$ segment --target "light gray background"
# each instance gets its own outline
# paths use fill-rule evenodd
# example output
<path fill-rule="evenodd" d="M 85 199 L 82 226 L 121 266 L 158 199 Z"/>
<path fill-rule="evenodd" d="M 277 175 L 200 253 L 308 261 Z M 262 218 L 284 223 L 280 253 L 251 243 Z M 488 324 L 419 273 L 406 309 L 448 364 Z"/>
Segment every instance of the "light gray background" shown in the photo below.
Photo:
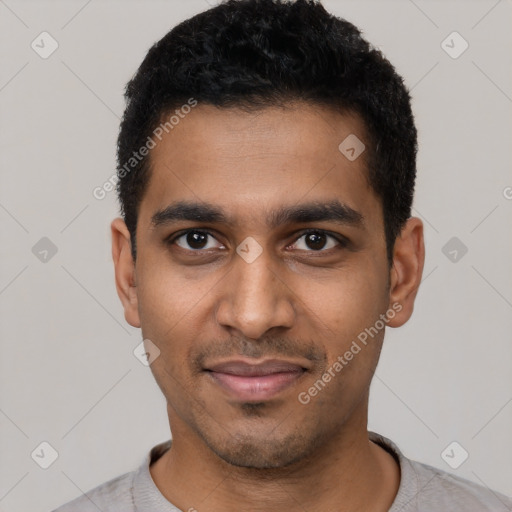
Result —
<path fill-rule="evenodd" d="M 123 106 L 122 90 L 150 47 L 176 23 L 208 7 L 206 0 L 128 1 L 30 1 L 0 0 L 0 65 L 1 177 L 0 202 L 1 243 L 0 304 L 2 308 L 0 386 L 0 511 L 8 512 L 47 511 L 110 478 L 135 468 L 153 445 L 169 437 L 164 401 L 150 373 L 131 353 L 140 341 L 139 332 L 126 324 L 115 290 L 110 253 L 109 222 L 118 213 L 114 192 L 99 202 L 91 191 L 110 177 L 115 170 L 115 141 Z M 511 0 L 451 1 L 371 1 L 325 0 L 326 8 L 360 26 L 368 39 L 384 51 L 411 87 L 420 143 L 415 214 L 425 219 L 427 255 L 424 277 L 413 318 L 403 329 L 387 331 L 384 350 L 372 387 L 369 428 L 393 439 L 406 455 L 512 495 L 512 347 L 510 334 L 512 326 L 512 188 L 510 144 L 512 140 Z M 456 471 L 447 465 L 440 454 L 454 440 L 469 452 L 469 457 Z M 44 60 L 29 45 L 44 30 L 57 40 L 60 48 Z M 58 450 L 58 459 L 45 471 L 30 456 L 43 440 Z M 453 60 L 440 45 L 455 30 L 470 44 L 461 56 Z M 59 251 L 44 264 L 31 251 L 40 238 L 49 237 Z M 469 249 L 454 263 L 441 250 L 454 235 Z"/>

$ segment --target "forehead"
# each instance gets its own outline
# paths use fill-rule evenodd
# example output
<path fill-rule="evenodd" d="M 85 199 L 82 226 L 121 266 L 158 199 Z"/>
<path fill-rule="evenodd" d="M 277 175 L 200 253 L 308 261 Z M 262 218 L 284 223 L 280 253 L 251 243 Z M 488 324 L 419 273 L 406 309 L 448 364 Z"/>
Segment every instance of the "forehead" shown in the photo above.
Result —
<path fill-rule="evenodd" d="M 380 204 L 367 182 L 365 151 L 357 159 L 347 158 L 346 141 L 365 144 L 366 136 L 363 123 L 357 116 L 338 113 L 330 109 L 299 103 L 285 108 L 269 107 L 251 113 L 235 108 L 218 108 L 208 105 L 198 105 L 162 136 L 150 153 L 150 181 L 141 204 L 138 221 L 148 223 L 154 213 L 178 201 L 204 202 L 218 205 L 232 217 L 237 217 L 243 222 L 248 222 L 258 216 L 258 212 L 267 219 L 269 209 L 304 202 L 324 202 L 336 199 L 357 211 L 364 211 L 365 217 L 379 216 Z M 360 151 L 362 145 L 354 148 Z"/>

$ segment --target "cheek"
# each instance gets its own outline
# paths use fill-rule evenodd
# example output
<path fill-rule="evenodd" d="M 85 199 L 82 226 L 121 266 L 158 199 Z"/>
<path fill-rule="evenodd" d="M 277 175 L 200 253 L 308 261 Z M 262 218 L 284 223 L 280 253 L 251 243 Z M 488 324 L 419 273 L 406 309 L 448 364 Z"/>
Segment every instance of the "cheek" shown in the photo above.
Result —
<path fill-rule="evenodd" d="M 357 405 L 364 396 L 375 370 L 382 345 L 384 330 L 381 326 L 380 315 L 386 312 L 387 304 L 385 288 L 375 275 L 365 279 L 353 278 L 340 281 L 338 286 L 333 284 L 320 292 L 316 298 L 310 297 L 309 305 L 312 311 L 309 315 L 309 319 L 317 317 L 321 330 L 317 332 L 316 342 L 322 344 L 327 355 L 327 363 L 316 379 L 328 379 L 325 393 L 319 393 L 318 407 L 339 407 L 340 399 L 345 405 L 339 410 L 340 414 L 346 414 L 347 410 Z M 335 414 L 332 419 L 339 418 Z"/>
<path fill-rule="evenodd" d="M 309 286 L 307 290 L 303 290 L 304 303 L 311 312 L 324 326 L 326 330 L 330 329 L 333 334 L 340 335 L 344 338 L 343 333 L 353 334 L 355 329 L 363 329 L 368 326 L 368 321 L 373 324 L 386 307 L 388 299 L 385 276 L 380 273 L 368 268 L 363 272 L 352 269 L 344 269 L 328 280 L 315 286 Z"/>
<path fill-rule="evenodd" d="M 148 334 L 152 332 L 161 335 L 167 332 L 182 329 L 192 321 L 211 291 L 215 284 L 215 279 L 213 275 L 202 279 L 192 279 L 184 274 L 183 270 L 173 267 L 159 259 L 148 260 L 140 263 L 142 271 L 138 276 L 137 294 L 139 311 L 143 332 Z M 222 276 L 216 276 L 217 280 Z"/>
<path fill-rule="evenodd" d="M 308 321 L 315 324 L 311 329 L 314 333 L 315 342 L 322 345 L 327 354 L 328 366 L 336 376 L 332 388 L 340 391 L 345 388 L 354 390 L 369 380 L 382 344 L 384 329 L 373 329 L 380 317 L 386 310 L 388 304 L 387 285 L 387 276 L 376 266 L 367 265 L 363 271 L 353 268 L 340 271 L 327 282 L 309 288 L 309 294 L 303 295 L 305 306 L 304 313 Z M 337 370 L 331 367 L 338 361 Z M 380 321 L 377 327 L 381 327 Z M 344 365 L 342 370 L 340 364 Z"/>

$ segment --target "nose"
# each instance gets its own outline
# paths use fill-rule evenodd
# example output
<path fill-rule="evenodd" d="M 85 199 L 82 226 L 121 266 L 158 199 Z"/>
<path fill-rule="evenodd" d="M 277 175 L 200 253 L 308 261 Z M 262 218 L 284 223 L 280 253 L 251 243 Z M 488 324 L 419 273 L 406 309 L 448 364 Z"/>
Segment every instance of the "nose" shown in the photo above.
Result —
<path fill-rule="evenodd" d="M 272 263 L 263 253 L 255 261 L 248 263 L 239 257 L 235 257 L 234 267 L 226 276 L 222 283 L 221 296 L 216 309 L 216 319 L 221 326 L 247 338 L 258 339 L 271 329 L 280 328 L 292 328 L 295 317 L 295 310 L 293 304 L 293 292 L 279 275 L 277 269 L 272 268 Z"/>

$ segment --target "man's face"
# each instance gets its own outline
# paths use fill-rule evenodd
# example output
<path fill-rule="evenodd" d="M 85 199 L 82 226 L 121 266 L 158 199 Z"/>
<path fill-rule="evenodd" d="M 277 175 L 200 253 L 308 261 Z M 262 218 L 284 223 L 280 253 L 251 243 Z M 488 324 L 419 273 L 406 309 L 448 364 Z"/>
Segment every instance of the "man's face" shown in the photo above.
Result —
<path fill-rule="evenodd" d="M 161 352 L 150 367 L 167 400 L 173 435 L 186 433 L 232 464 L 249 467 L 281 467 L 308 456 L 350 425 L 366 425 L 368 387 L 382 346 L 383 328 L 373 335 L 341 370 L 335 364 L 364 330 L 373 326 L 390 307 L 389 274 L 381 203 L 367 183 L 364 155 L 351 162 L 337 147 L 351 133 L 365 143 L 365 129 L 358 118 L 298 103 L 294 109 L 268 108 L 252 113 L 200 105 L 189 114 L 151 151 L 151 178 L 140 207 L 137 234 L 137 259 L 135 268 L 137 319 L 131 321 Z M 331 380 L 308 392 L 329 368 Z M 332 205 L 328 208 L 312 210 L 312 205 Z M 188 206 L 176 211 L 177 202 Z"/>

